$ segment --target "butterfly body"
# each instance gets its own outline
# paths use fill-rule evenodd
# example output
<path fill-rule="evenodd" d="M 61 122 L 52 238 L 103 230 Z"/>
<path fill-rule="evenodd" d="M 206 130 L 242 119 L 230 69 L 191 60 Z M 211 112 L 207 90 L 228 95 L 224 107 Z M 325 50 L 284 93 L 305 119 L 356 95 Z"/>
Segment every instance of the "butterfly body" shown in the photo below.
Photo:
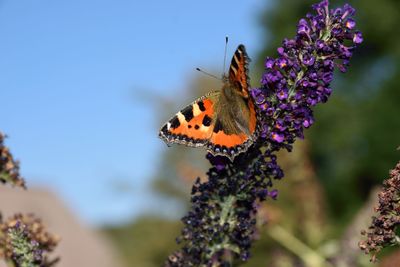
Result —
<path fill-rule="evenodd" d="M 247 150 L 249 146 L 253 143 L 256 137 L 256 115 L 254 103 L 249 95 L 249 84 L 247 70 L 248 58 L 244 46 L 240 45 L 233 56 L 228 76 L 223 78 L 223 85 L 220 91 L 213 91 L 198 99 L 180 111 L 165 124 L 161 129 L 159 135 L 167 144 L 175 143 L 182 144 L 193 147 L 206 147 L 208 151 L 214 155 L 223 155 L 233 160 L 235 156 Z"/>

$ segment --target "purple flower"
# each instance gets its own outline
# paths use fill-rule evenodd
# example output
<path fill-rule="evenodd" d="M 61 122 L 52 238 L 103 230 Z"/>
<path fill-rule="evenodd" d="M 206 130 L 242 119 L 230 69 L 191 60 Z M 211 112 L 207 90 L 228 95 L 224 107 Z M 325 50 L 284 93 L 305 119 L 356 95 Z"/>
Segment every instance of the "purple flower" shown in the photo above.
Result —
<path fill-rule="evenodd" d="M 349 18 L 346 22 L 346 28 L 350 29 L 351 30 L 355 28 L 356 24 L 355 20 L 351 18 Z"/>
<path fill-rule="evenodd" d="M 299 22 L 297 30 L 297 32 L 299 35 L 303 35 L 303 34 L 307 36 L 308 36 L 310 32 L 310 28 L 307 21 L 305 19 L 301 19 Z"/>
<path fill-rule="evenodd" d="M 355 9 L 350 5 L 346 3 L 344 6 L 343 11 L 344 9 L 344 12 L 342 16 L 342 20 L 343 19 L 348 16 L 354 16 L 355 12 Z"/>
<path fill-rule="evenodd" d="M 323 72 L 321 79 L 325 84 L 329 84 L 333 79 L 333 73 L 331 72 L 325 72 L 324 74 Z"/>
<path fill-rule="evenodd" d="M 227 158 L 222 156 L 213 156 L 210 152 L 209 154 L 208 152 L 207 157 L 212 165 L 216 168 L 217 171 L 221 171 L 224 170 L 227 164 Z"/>
<path fill-rule="evenodd" d="M 315 61 L 315 57 L 308 54 L 305 54 L 303 57 L 302 63 L 305 65 L 309 66 L 313 65 Z"/>
<path fill-rule="evenodd" d="M 305 128 L 309 128 L 312 124 L 313 123 L 312 119 L 305 119 L 302 124 Z"/>
<path fill-rule="evenodd" d="M 263 103 L 259 105 L 259 107 L 261 111 L 268 112 L 269 105 L 267 104 L 269 103 Z M 270 111 L 269 113 L 271 113 Z"/>
<path fill-rule="evenodd" d="M 362 33 L 358 31 L 356 32 L 355 33 L 353 37 L 353 41 L 355 44 L 359 44 L 363 42 L 363 40 Z"/>
<path fill-rule="evenodd" d="M 272 140 L 277 141 L 275 142 L 282 143 L 284 140 L 284 135 L 276 132 L 272 132 L 271 136 Z"/>
<path fill-rule="evenodd" d="M 278 119 L 275 125 L 275 127 L 278 131 L 282 132 L 283 131 L 287 129 L 285 128 L 287 128 L 283 119 Z"/>
<path fill-rule="evenodd" d="M 257 94 L 259 95 L 253 96 L 253 100 L 254 99 L 256 104 L 259 105 L 260 105 L 264 104 L 266 100 L 264 96 L 261 94 Z"/>
<path fill-rule="evenodd" d="M 269 193 L 268 191 L 268 195 L 273 199 L 276 200 L 278 196 L 278 190 L 276 189 L 271 190 Z"/>
<path fill-rule="evenodd" d="M 288 96 L 288 94 L 287 89 L 281 89 L 283 90 L 279 90 L 277 93 L 277 96 L 279 100 L 283 100 L 287 98 Z"/>
<path fill-rule="evenodd" d="M 335 36 L 339 36 L 343 31 L 343 30 L 342 28 L 338 26 L 338 27 L 333 28 L 331 32 L 331 34 Z"/>
<path fill-rule="evenodd" d="M 278 59 L 277 62 L 278 66 L 283 69 L 284 68 L 288 65 L 288 60 L 286 58 L 282 57 Z"/>
<path fill-rule="evenodd" d="M 271 69 L 274 65 L 274 60 L 271 58 L 267 58 L 267 60 L 265 62 L 265 66 L 267 69 Z"/>

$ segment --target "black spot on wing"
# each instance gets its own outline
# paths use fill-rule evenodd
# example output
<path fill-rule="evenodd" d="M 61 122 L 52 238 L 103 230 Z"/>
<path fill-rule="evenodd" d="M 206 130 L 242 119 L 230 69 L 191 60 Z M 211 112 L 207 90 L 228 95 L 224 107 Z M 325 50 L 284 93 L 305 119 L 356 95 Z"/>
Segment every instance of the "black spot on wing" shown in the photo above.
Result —
<path fill-rule="evenodd" d="M 180 125 L 180 124 L 179 120 L 177 116 L 175 116 L 169 121 L 171 125 L 170 127 L 174 129 L 179 127 Z"/>
<path fill-rule="evenodd" d="M 199 125 L 195 125 L 195 129 L 198 130 L 200 128 Z"/>
<path fill-rule="evenodd" d="M 199 106 L 200 111 L 204 112 L 206 109 L 204 105 L 203 101 L 199 101 L 198 103 L 197 101 L 198 108 Z"/>
<path fill-rule="evenodd" d="M 213 132 L 217 133 L 221 130 L 223 129 L 221 121 L 217 119 L 214 126 Z"/>
<path fill-rule="evenodd" d="M 207 115 L 205 115 L 202 121 L 202 124 L 207 127 L 209 127 L 211 125 L 212 119 Z"/>
<path fill-rule="evenodd" d="M 188 122 L 193 119 L 194 115 L 193 114 L 193 107 L 194 106 L 190 105 L 188 106 L 181 111 L 181 112 L 184 116 L 186 121 Z"/>

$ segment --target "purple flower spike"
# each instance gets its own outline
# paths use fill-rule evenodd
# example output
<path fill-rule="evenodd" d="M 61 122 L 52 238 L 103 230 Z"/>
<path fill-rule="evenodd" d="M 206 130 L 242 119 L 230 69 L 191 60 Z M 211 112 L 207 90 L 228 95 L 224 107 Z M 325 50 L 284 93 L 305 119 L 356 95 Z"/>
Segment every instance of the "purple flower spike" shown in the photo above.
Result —
<path fill-rule="evenodd" d="M 266 67 L 262 80 L 261 95 L 267 98 L 265 103 L 269 103 L 268 108 L 264 104 L 258 105 L 261 100 L 255 97 L 255 102 L 262 114 L 259 122 L 263 131 L 262 137 L 267 142 L 271 140 L 277 143 L 275 150 L 282 148 L 290 149 L 291 145 L 296 138 L 304 136 L 303 130 L 310 127 L 314 121 L 311 108 L 319 103 L 323 103 L 327 101 L 332 92 L 330 88 L 335 67 L 345 73 L 356 46 L 364 40 L 360 31 L 355 30 L 356 22 L 352 17 L 356 11 L 349 4 L 340 8 L 328 10 L 328 1 L 324 0 L 312 6 L 317 14 L 307 14 L 306 18 L 300 19 L 297 28 L 297 36 L 293 39 L 286 39 L 282 42 L 282 46 L 277 49 L 278 55 L 277 59 L 268 58 L 265 63 Z M 353 40 L 353 47 L 348 46 L 347 40 Z M 285 117 L 291 120 L 283 125 L 277 121 L 287 121 Z M 275 96 L 275 100 L 269 98 Z"/>
<path fill-rule="evenodd" d="M 280 179 L 285 175 L 277 162 L 276 152 L 284 149 L 291 151 L 294 142 L 299 138 L 304 138 L 304 129 L 311 127 L 314 123 L 313 106 L 327 101 L 332 92 L 331 85 L 335 68 L 345 72 L 356 47 L 363 41 L 362 33 L 355 29 L 356 23 L 352 17 L 356 11 L 349 5 L 329 11 L 328 0 L 324 0 L 313 6 L 315 12 L 300 20 L 297 26 L 297 33 L 295 37 L 285 39 L 277 50 L 277 58 L 267 58 L 264 65 L 265 71 L 262 75 L 260 88 L 254 88 L 249 92 L 257 111 L 257 140 L 246 150 L 235 158 L 233 162 L 223 156 L 207 156 L 213 166 L 207 173 L 208 179 L 202 183 L 199 178 L 192 187 L 191 210 L 182 220 L 185 225 L 180 239 L 184 245 L 181 250 L 171 255 L 165 267 L 203 266 L 231 266 L 231 262 L 225 260 L 224 255 L 229 255 L 230 259 L 246 261 L 251 256 L 249 252 L 256 228 L 257 203 L 269 198 L 276 199 L 279 192 L 271 188 L 275 179 Z"/>

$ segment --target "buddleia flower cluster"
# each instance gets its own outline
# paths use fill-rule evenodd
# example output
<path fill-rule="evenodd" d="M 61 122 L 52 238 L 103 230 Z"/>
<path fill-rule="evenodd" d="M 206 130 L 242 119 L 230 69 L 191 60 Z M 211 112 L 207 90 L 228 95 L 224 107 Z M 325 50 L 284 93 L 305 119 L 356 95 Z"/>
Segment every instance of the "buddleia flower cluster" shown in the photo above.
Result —
<path fill-rule="evenodd" d="M 47 253 L 53 251 L 59 241 L 58 237 L 47 232 L 41 220 L 31 215 L 25 215 L 17 214 L 4 222 L 0 222 L 0 259 L 2 259 L 16 267 L 49 267 L 54 265 L 59 259 L 48 260 Z"/>
<path fill-rule="evenodd" d="M 316 105 L 327 101 L 332 92 L 331 85 L 334 70 L 346 71 L 354 50 L 363 40 L 362 34 L 355 29 L 356 23 L 353 17 L 355 11 L 348 3 L 341 8 L 329 9 L 328 1 L 325 0 L 312 6 L 314 11 L 298 22 L 296 38 L 284 40 L 278 49 L 276 58 L 267 58 L 265 62 L 265 72 L 261 79 L 262 87 L 251 89 L 251 95 L 257 108 L 259 138 L 248 151 L 236 157 L 233 162 L 222 156 L 206 155 L 213 167 L 207 172 L 208 180 L 202 183 L 199 179 L 194 183 L 191 194 L 191 209 L 182 220 L 184 227 L 178 241 L 183 244 L 181 250 L 174 253 L 166 261 L 165 266 L 183 267 L 192 266 L 232 266 L 233 261 L 246 261 L 250 256 L 250 251 L 256 228 L 257 204 L 269 198 L 276 199 L 278 192 L 272 188 L 274 179 L 281 179 L 284 174 L 277 162 L 276 152 L 282 149 L 290 151 L 295 140 L 303 137 L 303 131 L 314 123 L 312 108 Z"/>
<path fill-rule="evenodd" d="M 400 161 L 394 169 L 390 171 L 390 178 L 384 181 L 382 190 L 379 192 L 378 197 L 379 200 L 378 205 L 375 209 L 376 215 L 372 217 L 372 222 L 368 229 L 362 231 L 362 234 L 366 236 L 366 239 L 359 242 L 359 247 L 367 254 L 371 254 L 371 261 L 376 261 L 376 256 L 383 248 L 396 245 L 400 245 L 400 237 L 398 233 L 400 225 Z"/>
<path fill-rule="evenodd" d="M 281 47 L 277 48 L 278 55 L 277 59 L 267 58 L 265 62 L 265 72 L 261 79 L 262 87 L 251 91 L 256 104 L 260 108 L 262 129 L 261 136 L 265 142 L 270 142 L 272 150 L 278 150 L 282 148 L 291 149 L 293 143 L 297 137 L 303 138 L 303 130 L 310 127 L 314 122 L 313 113 L 311 108 L 319 103 L 327 101 L 332 91 L 330 84 L 333 79 L 333 74 L 335 67 L 345 73 L 354 49 L 363 39 L 360 32 L 354 30 L 356 23 L 352 17 L 356 11 L 349 5 L 332 10 L 328 10 L 328 1 L 324 1 L 313 6 L 317 14 L 307 14 L 306 19 L 301 19 L 298 24 L 296 37 L 292 39 L 285 39 Z"/>
<path fill-rule="evenodd" d="M 5 135 L 0 132 L 0 183 L 8 183 L 12 185 L 17 186 L 24 188 L 25 188 L 25 182 L 23 178 L 21 176 L 19 172 L 19 163 L 14 160 L 12 155 L 9 150 L 4 144 Z"/>

